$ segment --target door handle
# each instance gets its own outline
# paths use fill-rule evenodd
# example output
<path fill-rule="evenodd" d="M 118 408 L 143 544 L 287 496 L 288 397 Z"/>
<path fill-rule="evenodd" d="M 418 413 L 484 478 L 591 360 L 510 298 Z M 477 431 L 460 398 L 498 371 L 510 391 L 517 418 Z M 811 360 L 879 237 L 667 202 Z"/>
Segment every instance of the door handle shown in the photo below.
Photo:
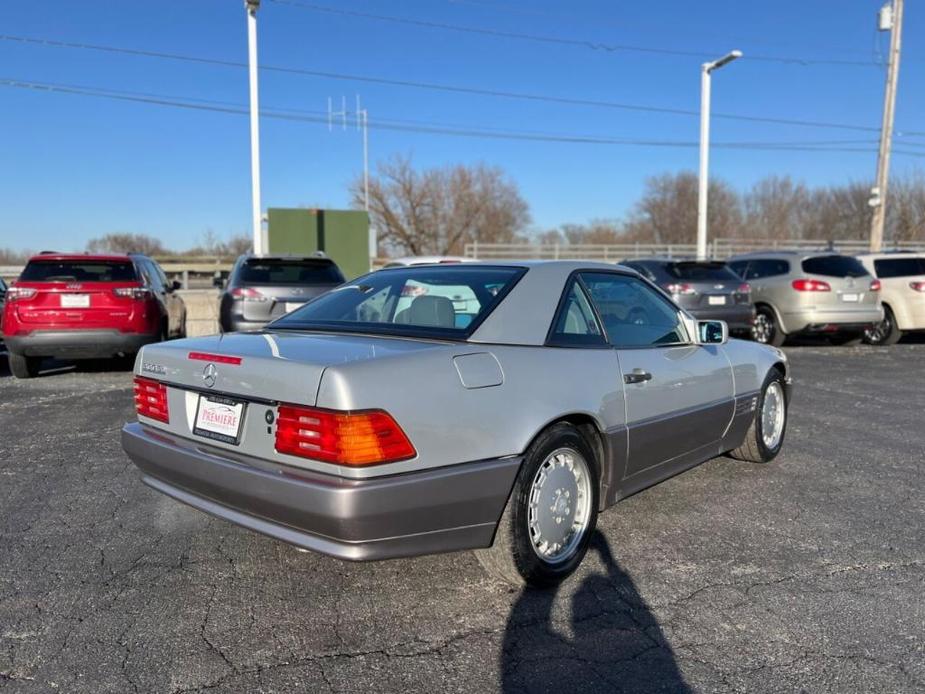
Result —
<path fill-rule="evenodd" d="M 630 373 L 624 374 L 624 382 L 627 384 L 634 384 L 646 382 L 652 379 L 652 374 L 642 369 L 637 368 Z"/>

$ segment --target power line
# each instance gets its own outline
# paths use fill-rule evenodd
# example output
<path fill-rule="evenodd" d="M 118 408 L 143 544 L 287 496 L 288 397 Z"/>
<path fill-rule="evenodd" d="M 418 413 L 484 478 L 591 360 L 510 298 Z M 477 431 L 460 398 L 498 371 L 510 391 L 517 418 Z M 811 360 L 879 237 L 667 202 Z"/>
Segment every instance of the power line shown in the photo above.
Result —
<path fill-rule="evenodd" d="M 699 111 L 601 100 L 575 98 L 514 91 L 486 89 L 466 86 L 386 78 L 262 64 L 259 68 L 264 71 L 332 79 L 471 95 L 487 96 L 536 102 L 688 116 L 699 116 Z M 35 45 L 121 54 L 235 68 L 247 68 L 246 63 L 238 61 L 123 47 L 11 35 L 0 35 L 0 40 Z M 713 118 L 750 122 L 868 132 L 879 132 L 879 128 L 850 124 L 721 113 L 712 113 Z M 925 135 L 925 131 L 906 131 L 897 134 Z"/>
<path fill-rule="evenodd" d="M 502 130 L 485 127 L 457 127 L 444 124 L 387 119 L 368 123 L 369 127 L 382 130 L 478 138 L 582 144 L 673 148 L 693 148 L 699 144 L 695 141 L 619 138 L 594 135 L 570 134 L 546 134 L 527 131 Z M 194 110 L 244 115 L 248 113 L 246 105 L 232 102 L 156 94 L 145 92 L 132 92 L 74 85 L 6 79 L 0 79 L 1 86 L 51 93 L 85 96 Z M 868 141 L 847 141 L 768 142 L 721 142 L 714 145 L 719 148 L 737 150 L 843 152 L 875 152 L 875 148 L 835 146 L 849 144 L 873 144 Z M 326 112 L 283 108 L 263 108 L 260 116 L 279 120 L 327 124 Z M 925 158 L 925 152 L 914 152 L 895 150 L 899 153 Z"/>
<path fill-rule="evenodd" d="M 682 50 L 658 47 L 624 44 L 611 44 L 584 39 L 508 31 L 489 28 L 365 12 L 321 5 L 294 0 L 268 0 L 276 4 L 291 6 L 310 11 L 418 27 L 427 29 L 449 31 L 554 45 L 570 46 L 611 53 L 633 52 L 683 57 L 708 58 L 715 52 Z M 748 54 L 748 59 L 753 61 L 770 62 L 802 66 L 823 65 L 835 65 L 859 67 L 879 67 L 877 62 L 869 60 L 825 59 L 817 59 L 798 57 Z"/>

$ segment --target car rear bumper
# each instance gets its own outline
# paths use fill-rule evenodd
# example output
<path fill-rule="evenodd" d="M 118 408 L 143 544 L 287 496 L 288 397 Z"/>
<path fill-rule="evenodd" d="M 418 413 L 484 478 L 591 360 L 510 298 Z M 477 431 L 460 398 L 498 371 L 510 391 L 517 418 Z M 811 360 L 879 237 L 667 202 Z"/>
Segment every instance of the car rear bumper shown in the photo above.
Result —
<path fill-rule="evenodd" d="M 726 307 L 709 307 L 693 309 L 687 309 L 697 320 L 724 320 L 732 331 L 747 330 L 751 329 L 756 314 L 754 306 L 750 304 L 745 304 Z"/>
<path fill-rule="evenodd" d="M 159 341 L 160 336 L 156 334 L 124 333 L 117 330 L 36 330 L 26 335 L 4 336 L 9 351 L 27 356 L 42 357 L 78 358 L 105 358 L 123 354 L 134 354 L 144 345 Z"/>
<path fill-rule="evenodd" d="M 785 313 L 781 316 L 786 333 L 805 332 L 860 332 L 883 319 L 883 311 L 880 305 L 872 307 L 833 310 L 829 309 L 821 310 L 816 309 Z"/>
<path fill-rule="evenodd" d="M 516 456 L 375 478 L 348 479 L 290 467 L 227 451 L 132 423 L 122 429 L 122 448 L 143 473 L 143 481 L 149 486 L 191 506 L 238 525 L 300 547 L 347 560 L 376 560 L 490 546 L 522 459 Z"/>

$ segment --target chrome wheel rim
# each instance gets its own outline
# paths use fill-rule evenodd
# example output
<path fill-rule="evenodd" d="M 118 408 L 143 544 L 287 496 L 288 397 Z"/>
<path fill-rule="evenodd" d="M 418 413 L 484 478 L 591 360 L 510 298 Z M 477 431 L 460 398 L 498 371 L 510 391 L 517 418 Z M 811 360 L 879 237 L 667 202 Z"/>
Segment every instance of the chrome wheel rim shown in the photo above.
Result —
<path fill-rule="evenodd" d="M 754 340 L 761 343 L 768 343 L 774 330 L 773 324 L 766 314 L 760 313 L 755 317 L 752 330 Z"/>
<path fill-rule="evenodd" d="M 785 402 L 781 384 L 775 381 L 769 385 L 765 393 L 761 414 L 762 432 L 762 439 L 767 448 L 773 450 L 778 446 L 783 434 L 785 418 Z"/>
<path fill-rule="evenodd" d="M 567 561 L 576 551 L 587 531 L 592 513 L 590 506 L 592 501 L 591 478 L 587 462 L 582 455 L 572 448 L 559 448 L 548 455 L 535 474 L 530 489 L 527 520 L 531 546 L 538 557 L 545 562 L 555 564 Z"/>
<path fill-rule="evenodd" d="M 872 328 L 865 330 L 865 337 L 870 344 L 878 344 L 885 340 L 891 329 L 891 323 L 889 315 L 885 314 L 884 319 Z"/>

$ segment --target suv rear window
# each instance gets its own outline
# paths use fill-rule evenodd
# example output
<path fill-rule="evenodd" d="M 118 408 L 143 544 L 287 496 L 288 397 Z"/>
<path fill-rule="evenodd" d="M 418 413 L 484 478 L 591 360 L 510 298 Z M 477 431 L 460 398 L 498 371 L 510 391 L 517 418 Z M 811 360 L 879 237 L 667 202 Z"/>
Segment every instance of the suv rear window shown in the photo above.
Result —
<path fill-rule="evenodd" d="M 309 259 L 249 259 L 239 269 L 236 283 L 246 285 L 335 285 L 344 282 L 344 278 L 339 269 L 333 262 L 327 260 Z"/>
<path fill-rule="evenodd" d="M 739 281 L 738 277 L 724 263 L 706 262 L 678 262 L 666 264 L 665 269 L 672 277 L 682 280 L 695 282 L 702 281 L 708 282 L 717 281 Z"/>
<path fill-rule="evenodd" d="M 129 261 L 60 260 L 32 260 L 26 266 L 20 276 L 19 280 L 25 282 L 133 282 L 139 280 L 133 263 Z"/>
<path fill-rule="evenodd" d="M 827 255 L 807 258 L 802 261 L 802 268 L 805 273 L 839 278 L 850 277 L 863 277 L 869 274 L 862 264 L 856 258 L 838 255 Z"/>
<path fill-rule="evenodd" d="M 902 258 L 879 259 L 874 261 L 875 272 L 879 278 L 892 278 L 925 275 L 925 257 L 900 257 Z"/>
<path fill-rule="evenodd" d="M 432 266 L 415 266 L 383 270 L 366 275 L 316 298 L 301 308 L 271 323 L 271 328 L 314 330 L 330 330 L 371 334 L 445 337 L 459 339 L 467 338 L 488 315 L 525 272 L 524 268 L 450 265 L 437 268 Z"/>

